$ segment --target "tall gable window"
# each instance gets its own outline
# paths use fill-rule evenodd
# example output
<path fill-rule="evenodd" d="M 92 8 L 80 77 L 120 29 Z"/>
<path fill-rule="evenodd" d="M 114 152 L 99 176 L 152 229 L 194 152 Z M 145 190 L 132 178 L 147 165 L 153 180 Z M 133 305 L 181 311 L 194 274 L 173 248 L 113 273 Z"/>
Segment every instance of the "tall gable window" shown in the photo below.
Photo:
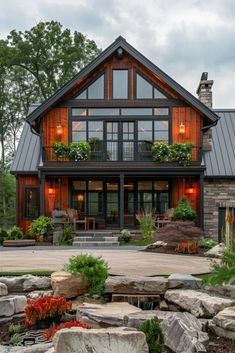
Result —
<path fill-rule="evenodd" d="M 165 99 L 167 98 L 160 90 L 155 87 L 150 83 L 143 77 L 140 74 L 136 73 L 136 98 L 139 99 Z"/>
<path fill-rule="evenodd" d="M 126 70 L 113 70 L 113 99 L 128 99 L 128 70 L 124 69 Z"/>
<path fill-rule="evenodd" d="M 97 79 L 75 98 L 76 99 L 104 99 L 104 74 Z"/>

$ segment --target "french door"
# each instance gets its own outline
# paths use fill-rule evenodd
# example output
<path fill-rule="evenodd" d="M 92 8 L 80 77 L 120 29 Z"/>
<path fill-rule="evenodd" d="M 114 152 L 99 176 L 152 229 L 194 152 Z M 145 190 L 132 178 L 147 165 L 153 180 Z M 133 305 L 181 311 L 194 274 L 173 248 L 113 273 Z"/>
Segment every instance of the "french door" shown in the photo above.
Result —
<path fill-rule="evenodd" d="M 135 122 L 133 121 L 118 122 L 116 121 L 106 122 L 106 159 L 110 161 L 133 161 L 135 158 Z"/>

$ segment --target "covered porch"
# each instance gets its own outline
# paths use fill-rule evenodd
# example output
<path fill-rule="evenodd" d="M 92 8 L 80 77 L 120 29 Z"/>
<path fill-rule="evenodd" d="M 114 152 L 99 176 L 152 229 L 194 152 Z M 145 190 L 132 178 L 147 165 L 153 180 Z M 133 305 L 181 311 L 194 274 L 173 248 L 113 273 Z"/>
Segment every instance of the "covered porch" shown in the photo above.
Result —
<path fill-rule="evenodd" d="M 109 229 L 138 228 L 138 223 L 136 216 L 137 213 L 145 210 L 153 210 L 157 217 L 162 217 L 169 209 L 177 206 L 179 200 L 185 196 L 197 213 L 196 222 L 198 226 L 203 227 L 203 173 L 183 175 L 158 175 L 135 174 L 126 173 L 108 175 L 94 175 L 89 174 L 79 175 L 44 175 L 41 184 L 41 192 L 40 213 L 51 217 L 53 209 L 65 210 L 72 209 L 77 210 L 78 219 L 82 220 L 86 218 L 94 219 L 95 225 L 95 229 Z"/>

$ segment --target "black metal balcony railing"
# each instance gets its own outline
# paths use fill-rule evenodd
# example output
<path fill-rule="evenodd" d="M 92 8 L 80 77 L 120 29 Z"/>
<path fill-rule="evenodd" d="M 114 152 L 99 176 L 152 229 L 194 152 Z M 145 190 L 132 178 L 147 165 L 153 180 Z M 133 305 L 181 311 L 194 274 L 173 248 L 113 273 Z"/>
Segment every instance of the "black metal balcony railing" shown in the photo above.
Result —
<path fill-rule="evenodd" d="M 88 161 L 101 162 L 101 161 L 106 162 L 128 161 L 153 161 L 151 149 L 152 143 L 148 141 L 107 141 L 105 145 L 100 145 L 92 149 L 90 157 Z M 68 156 L 61 157 L 55 156 L 53 146 L 44 146 L 42 149 L 42 158 L 43 162 L 70 162 L 75 161 Z M 193 146 L 192 157 L 192 162 L 201 162 L 201 147 L 197 146 Z"/>

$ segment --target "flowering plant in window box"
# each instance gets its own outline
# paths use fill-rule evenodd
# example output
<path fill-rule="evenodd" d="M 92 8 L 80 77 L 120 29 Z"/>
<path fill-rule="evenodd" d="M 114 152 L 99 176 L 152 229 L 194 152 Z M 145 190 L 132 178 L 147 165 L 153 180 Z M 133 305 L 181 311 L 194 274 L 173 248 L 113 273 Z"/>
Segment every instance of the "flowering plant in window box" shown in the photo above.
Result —
<path fill-rule="evenodd" d="M 64 298 L 60 297 L 56 298 L 51 296 L 52 297 L 41 298 L 37 300 L 28 300 L 27 305 L 25 309 L 26 320 L 25 322 L 26 326 L 32 326 L 36 325 L 38 327 L 48 327 L 54 322 L 59 322 L 63 314 L 67 311 L 71 309 L 72 303 Z"/>

